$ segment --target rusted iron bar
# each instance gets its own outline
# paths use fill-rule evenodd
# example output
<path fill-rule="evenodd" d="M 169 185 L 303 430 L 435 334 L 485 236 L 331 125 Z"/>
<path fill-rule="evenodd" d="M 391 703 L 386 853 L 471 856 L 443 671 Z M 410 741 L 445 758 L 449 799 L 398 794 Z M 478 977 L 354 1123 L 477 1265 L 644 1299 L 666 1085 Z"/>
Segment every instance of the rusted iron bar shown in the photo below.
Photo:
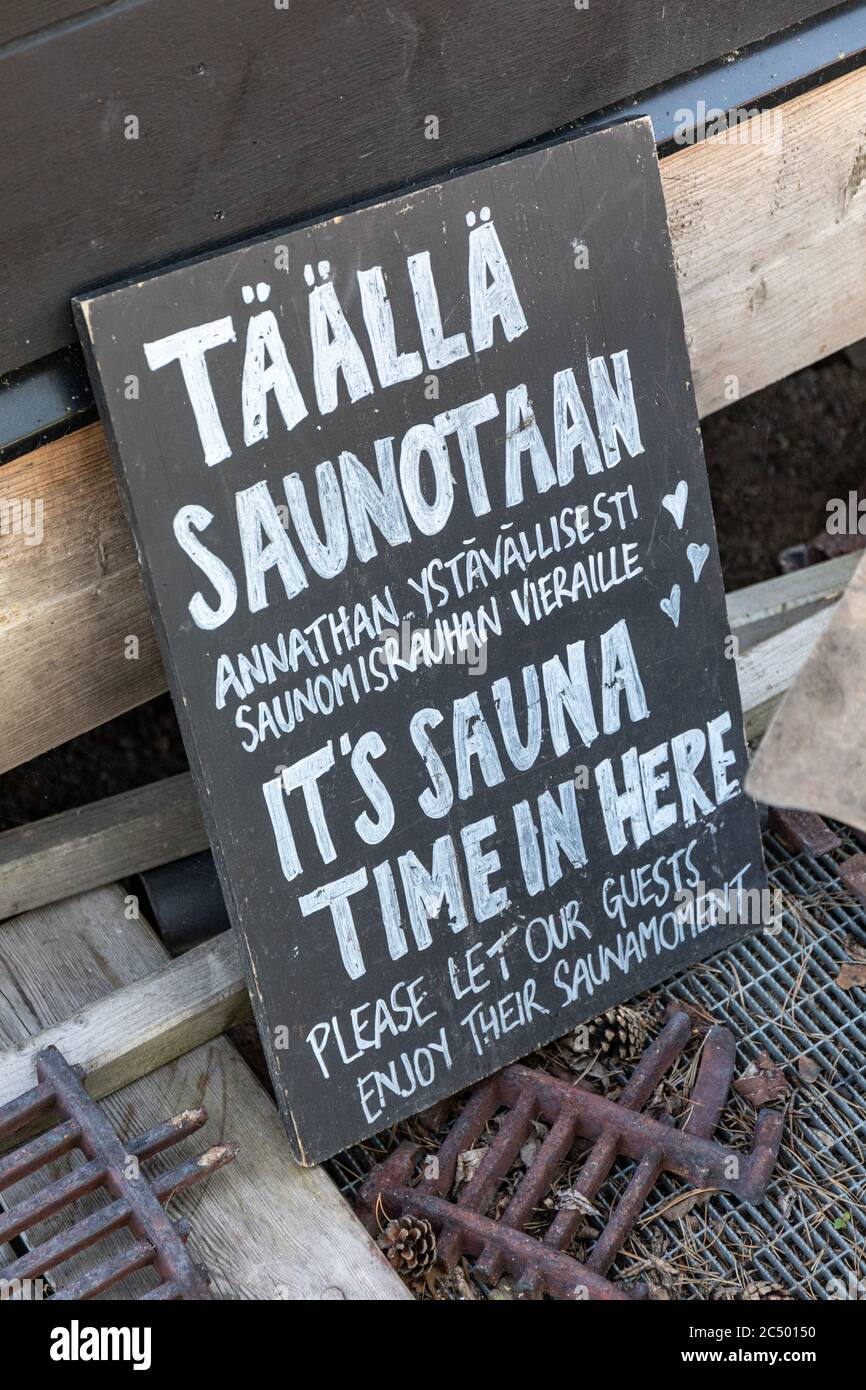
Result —
<path fill-rule="evenodd" d="M 198 1158 L 189 1160 L 172 1170 L 155 1176 L 151 1184 L 154 1192 L 161 1201 L 166 1201 L 173 1195 L 186 1189 L 231 1161 L 239 1150 L 236 1144 L 221 1144 L 213 1146 Z"/>
<path fill-rule="evenodd" d="M 728 1029 L 715 1025 L 709 1030 L 704 1041 L 698 1074 L 690 1096 L 689 1107 L 682 1125 L 683 1131 L 704 1139 L 710 1139 L 718 1123 L 728 1095 L 734 1072 L 736 1048 L 733 1036 Z"/>
<path fill-rule="evenodd" d="M 20 1257 L 2 1271 L 2 1278 L 8 1282 L 39 1277 L 65 1260 L 127 1224 L 131 1215 L 129 1204 L 119 1199 L 40 1244 Z M 168 1172 L 158 1175 L 151 1184 L 158 1199 L 163 1202 L 177 1193 L 184 1190 L 230 1161 L 235 1154 L 231 1146 L 221 1145 L 213 1147 L 198 1159 L 191 1160 Z M 169 1121 L 165 1127 L 175 1126 L 177 1121 Z"/>
<path fill-rule="evenodd" d="M 0 1109 L 0 1140 L 33 1122 L 51 1108 L 54 1098 L 53 1092 L 50 1086 L 40 1084 L 17 1098 Z"/>
<path fill-rule="evenodd" d="M 135 1243 L 74 1280 L 56 1293 L 53 1301 L 78 1301 L 90 1299 L 139 1270 L 153 1263 L 155 1259 L 155 1249 L 149 1241 L 145 1239 Z M 199 1299 L 211 1297 L 208 1291 L 195 1295 Z"/>
<path fill-rule="evenodd" d="M 152 1288 L 142 1295 L 139 1301 L 175 1301 L 182 1300 L 184 1296 L 182 1287 L 177 1281 L 170 1281 Z M 202 1266 L 196 1266 L 203 1278 L 207 1278 L 207 1270 Z"/>
<path fill-rule="evenodd" d="M 0 1190 L 23 1178 L 73 1149 L 77 1145 L 79 1131 L 74 1121 L 66 1121 L 28 1144 L 0 1158 Z"/>
<path fill-rule="evenodd" d="M 0 1243 L 8 1241 L 96 1189 L 104 1182 L 106 1164 L 98 1159 L 85 1164 L 18 1202 L 5 1213 L 0 1213 Z"/>
<path fill-rule="evenodd" d="M 729 1030 L 715 1026 L 705 1038 L 688 1114 L 680 1129 L 666 1116 L 660 1119 L 640 1112 L 689 1040 L 692 1026 L 686 1013 L 676 1013 L 643 1055 L 616 1102 L 536 1068 L 515 1064 L 475 1087 L 422 1178 L 416 1172 L 421 1147 L 406 1142 L 367 1176 L 360 1193 L 361 1212 L 372 1230 L 382 1215 L 418 1215 L 430 1220 L 437 1232 L 437 1261 L 448 1270 L 464 1255 L 474 1259 L 477 1273 L 493 1282 L 506 1270 L 516 1277 L 517 1294 L 535 1298 L 545 1292 L 559 1299 L 630 1299 L 646 1293 L 641 1285 L 630 1290 L 605 1278 L 662 1172 L 681 1176 L 694 1186 L 722 1189 L 751 1202 L 760 1200 L 769 1179 L 781 1139 L 782 1115 L 773 1111 L 760 1111 L 749 1153 L 738 1152 L 712 1140 L 733 1076 L 735 1045 Z M 567 1252 L 617 1158 L 633 1158 L 636 1169 L 583 1263 Z M 579 1175 L 542 1239 L 525 1231 L 546 1193 L 555 1187 L 576 1140 L 591 1141 Z M 538 1118 L 551 1127 L 498 1220 L 486 1215 Z M 459 1155 L 481 1139 L 491 1119 L 505 1112 L 477 1170 L 455 1200 L 451 1196 Z"/>
<path fill-rule="evenodd" d="M 587 1267 L 599 1273 L 605 1273 L 636 1223 L 646 1200 L 664 1169 L 664 1152 L 658 1149 L 650 1149 L 641 1158 L 629 1182 L 587 1259 Z"/>
<path fill-rule="evenodd" d="M 616 1104 L 626 1110 L 638 1110 L 651 1097 L 663 1076 L 685 1047 L 691 1034 L 691 1026 L 687 1016 L 681 1013 L 674 1015 L 658 1037 L 645 1050 Z M 575 1191 L 582 1198 L 592 1202 L 608 1176 L 618 1154 L 618 1114 L 614 1114 L 611 1125 L 602 1129 L 575 1185 Z M 563 1250 L 570 1245 L 578 1228 L 585 1220 L 586 1214 L 579 1209 L 559 1211 L 545 1238 L 546 1243 Z M 523 1291 L 537 1296 L 536 1282 L 526 1281 Z"/>
<path fill-rule="evenodd" d="M 33 1193 L 0 1214 L 0 1244 L 30 1228 L 101 1186 L 114 1199 L 90 1216 L 77 1220 L 0 1271 L 0 1293 L 24 1279 L 36 1278 L 115 1231 L 127 1227 L 136 1238 L 132 1245 L 92 1268 L 53 1296 L 66 1300 L 94 1297 L 136 1270 L 153 1264 L 167 1299 L 210 1299 L 206 1272 L 192 1262 L 186 1250 L 187 1222 L 170 1219 L 162 1207 L 170 1198 L 232 1160 L 237 1146 L 222 1143 L 148 1182 L 141 1174 L 137 1162 L 166 1149 L 200 1129 L 207 1119 L 204 1109 L 187 1110 L 123 1145 L 86 1091 L 79 1068 L 71 1068 L 56 1048 L 48 1048 L 37 1057 L 38 1086 L 0 1110 L 0 1136 L 12 1135 L 49 1110 L 57 1111 L 61 1123 L 0 1159 L 0 1190 L 77 1147 L 87 1160 L 78 1168 Z"/>
<path fill-rule="evenodd" d="M 106 1179 L 107 1165 L 98 1157 L 36 1192 L 0 1216 L 0 1243 L 9 1240 L 99 1187 Z M 126 1149 L 127 1155 L 143 1161 L 197 1130 L 206 1121 L 205 1111 L 188 1111 L 132 1140 Z M 10 1155 L 10 1169 L 16 1157 L 21 1168 L 30 1168 L 30 1157 L 35 1151 L 44 1152 L 40 1147 L 46 1136 L 41 1136 Z M 0 1190 L 15 1180 L 11 1178 L 0 1177 Z M 77 1137 L 80 1131 L 71 1120 Z"/>

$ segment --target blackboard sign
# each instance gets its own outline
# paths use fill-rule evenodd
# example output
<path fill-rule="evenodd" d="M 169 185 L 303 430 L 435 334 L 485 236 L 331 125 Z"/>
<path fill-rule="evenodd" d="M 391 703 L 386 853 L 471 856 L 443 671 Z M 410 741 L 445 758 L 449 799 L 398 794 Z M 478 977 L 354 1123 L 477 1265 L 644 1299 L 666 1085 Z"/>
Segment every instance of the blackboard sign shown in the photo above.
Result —
<path fill-rule="evenodd" d="M 294 1154 L 306 1164 L 420 1109 L 728 943 L 741 932 L 743 894 L 765 887 L 756 814 L 742 787 L 746 755 L 719 561 L 651 127 L 640 119 L 82 298 L 76 304 L 226 900 L 245 954 L 253 1003 Z"/>

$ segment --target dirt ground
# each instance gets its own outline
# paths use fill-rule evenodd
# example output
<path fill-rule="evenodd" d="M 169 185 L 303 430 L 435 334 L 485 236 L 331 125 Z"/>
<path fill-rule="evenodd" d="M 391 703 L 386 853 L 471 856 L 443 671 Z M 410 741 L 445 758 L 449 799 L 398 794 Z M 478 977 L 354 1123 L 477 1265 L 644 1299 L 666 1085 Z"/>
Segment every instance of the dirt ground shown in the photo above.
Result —
<path fill-rule="evenodd" d="M 778 555 L 786 547 L 808 540 L 825 527 L 827 498 L 843 496 L 866 480 L 866 371 L 853 367 L 845 354 L 837 354 L 705 419 L 702 429 L 726 589 L 731 590 L 771 577 L 779 572 Z"/>
<path fill-rule="evenodd" d="M 731 590 L 778 574 L 778 555 L 784 548 L 807 540 L 824 527 L 827 498 L 845 495 L 866 480 L 866 372 L 853 367 L 845 354 L 837 354 L 704 420 L 703 435 L 726 587 Z M 171 703 L 165 695 L 0 777 L 0 831 L 183 771 L 187 765 Z"/>

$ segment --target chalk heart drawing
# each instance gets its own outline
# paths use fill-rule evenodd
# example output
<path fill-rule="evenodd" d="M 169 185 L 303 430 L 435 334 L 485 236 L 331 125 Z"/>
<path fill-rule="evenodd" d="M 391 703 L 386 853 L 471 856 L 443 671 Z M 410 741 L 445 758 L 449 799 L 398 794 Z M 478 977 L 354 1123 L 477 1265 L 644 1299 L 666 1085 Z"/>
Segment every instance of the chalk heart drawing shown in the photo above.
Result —
<path fill-rule="evenodd" d="M 662 611 L 673 623 L 675 627 L 678 627 L 680 615 L 680 610 L 681 592 L 680 585 L 675 583 L 672 588 L 669 596 L 660 600 L 660 607 Z"/>
<path fill-rule="evenodd" d="M 709 554 L 709 546 L 706 544 L 699 545 L 694 543 L 690 543 L 687 548 L 687 556 L 691 565 L 694 581 L 698 581 L 703 568 Z"/>
<path fill-rule="evenodd" d="M 668 494 L 662 497 L 662 504 L 671 514 L 679 530 L 682 528 L 683 521 L 688 495 L 688 484 L 685 480 L 681 480 L 673 494 Z"/>

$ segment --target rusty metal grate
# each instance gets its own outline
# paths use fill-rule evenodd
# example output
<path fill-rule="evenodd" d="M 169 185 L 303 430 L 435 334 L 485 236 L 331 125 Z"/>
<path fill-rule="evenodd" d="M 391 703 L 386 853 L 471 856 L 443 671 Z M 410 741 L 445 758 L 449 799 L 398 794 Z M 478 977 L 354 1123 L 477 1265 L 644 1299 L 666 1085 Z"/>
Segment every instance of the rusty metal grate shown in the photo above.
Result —
<path fill-rule="evenodd" d="M 669 1116 L 658 1119 L 641 1112 L 691 1037 L 691 1022 L 686 1012 L 675 1013 L 644 1054 L 616 1102 L 537 1068 L 513 1065 L 474 1088 L 432 1162 L 428 1156 L 424 1172 L 413 1182 L 422 1147 L 407 1141 L 367 1177 L 360 1190 L 360 1208 L 373 1229 L 382 1207 L 388 1216 L 411 1214 L 429 1219 L 437 1233 L 438 1263 L 450 1271 L 464 1253 L 472 1258 L 475 1274 L 493 1283 L 506 1271 L 517 1279 L 517 1296 L 536 1297 L 546 1293 L 560 1299 L 629 1299 L 647 1292 L 640 1284 L 632 1290 L 605 1277 L 663 1172 L 673 1174 L 699 1189 L 725 1190 L 743 1201 L 758 1202 L 765 1191 L 780 1144 L 783 1116 L 778 1110 L 760 1110 L 750 1151 L 743 1153 L 712 1140 L 733 1076 L 736 1049 L 732 1033 L 718 1025 L 707 1033 L 687 1115 L 678 1129 Z M 583 1263 L 566 1253 L 590 1205 L 621 1155 L 636 1162 L 633 1174 Z M 571 1192 L 573 1206 L 558 1211 L 542 1240 L 524 1231 L 542 1198 L 553 1188 L 577 1139 L 591 1143 Z M 551 1127 L 498 1220 L 487 1214 L 508 1172 L 514 1165 L 536 1119 Z M 460 1154 L 471 1149 L 497 1113 L 500 1123 L 479 1167 L 455 1201 L 449 1199 Z"/>
<path fill-rule="evenodd" d="M 0 1269 L 0 1298 L 20 1297 L 19 1289 L 115 1232 L 129 1230 L 133 1243 L 87 1270 L 53 1294 L 53 1301 L 89 1300 L 139 1270 L 153 1268 L 160 1282 L 138 1296 L 142 1300 L 209 1300 L 208 1271 L 192 1262 L 186 1247 L 188 1222 L 169 1218 L 163 1207 L 170 1197 L 208 1176 L 236 1156 L 237 1146 L 225 1143 L 148 1181 L 141 1173 L 139 1163 L 165 1150 L 201 1128 L 207 1119 L 204 1108 L 187 1111 L 153 1128 L 124 1145 L 84 1087 L 81 1069 L 69 1065 L 57 1048 L 49 1047 L 37 1055 L 37 1086 L 0 1109 L 0 1144 L 57 1114 L 59 1123 L 0 1156 L 0 1192 L 38 1171 L 52 1161 L 80 1149 L 85 1163 L 0 1211 L 0 1249 L 52 1215 L 71 1211 L 76 1200 L 103 1188 L 109 1203 L 87 1217 L 75 1220 Z"/>
<path fill-rule="evenodd" d="M 676 1272 L 671 1297 L 684 1300 L 751 1297 L 750 1285 L 772 1290 L 758 1296 L 822 1299 L 866 1297 L 866 990 L 842 991 L 835 979 L 853 941 L 866 949 L 866 909 L 846 888 L 839 869 L 864 847 L 845 827 L 830 823 L 831 838 L 787 847 L 773 834 L 765 834 L 764 847 L 771 885 L 783 892 L 784 906 L 777 934 L 758 933 L 669 982 L 657 995 L 731 1026 L 737 1037 L 737 1074 L 764 1052 L 784 1068 L 791 1085 L 781 1150 L 769 1187 L 759 1208 L 718 1193 L 691 1211 L 676 1179 L 663 1173 L 643 1212 L 640 1225 L 609 1271 L 610 1280 L 653 1276 L 653 1257 Z M 410 1125 L 388 1131 L 335 1157 L 327 1166 L 342 1191 L 353 1200 L 374 1164 L 383 1162 Z M 629 1175 L 619 1167 L 601 1187 L 595 1205 L 603 1220 L 615 1208 Z M 741 1129 L 743 1105 L 737 1101 L 724 1110 L 718 1137 L 736 1144 Z M 800 1083 L 797 1070 L 803 1056 L 820 1067 L 820 1078 L 813 1086 Z M 639 1008 L 652 1003 L 652 997 L 634 1001 Z"/>
<path fill-rule="evenodd" d="M 840 989 L 836 978 L 853 942 L 866 948 L 866 910 L 846 888 L 839 871 L 862 847 L 846 827 L 830 822 L 839 843 L 826 853 L 792 852 L 773 835 L 765 835 L 764 850 L 771 884 L 783 894 L 781 929 L 777 934 L 757 933 L 671 983 L 668 996 L 730 1021 L 736 1030 L 743 1065 L 763 1051 L 785 1068 L 792 1087 L 780 1159 L 760 1210 L 734 1206 L 723 1193 L 713 1198 L 712 1240 L 699 1240 L 662 1214 L 655 1223 L 672 1259 L 684 1253 L 694 1273 L 683 1285 L 681 1297 L 707 1297 L 707 1287 L 736 1291 L 745 1250 L 753 1277 L 803 1299 L 863 1298 L 866 1294 L 866 1109 L 863 1098 L 866 1067 L 866 991 Z M 808 1087 L 797 1082 L 798 1067 L 803 1057 L 820 1067 L 820 1081 Z M 662 1213 L 672 1197 L 673 1187 L 662 1178 L 655 1208 Z"/>

